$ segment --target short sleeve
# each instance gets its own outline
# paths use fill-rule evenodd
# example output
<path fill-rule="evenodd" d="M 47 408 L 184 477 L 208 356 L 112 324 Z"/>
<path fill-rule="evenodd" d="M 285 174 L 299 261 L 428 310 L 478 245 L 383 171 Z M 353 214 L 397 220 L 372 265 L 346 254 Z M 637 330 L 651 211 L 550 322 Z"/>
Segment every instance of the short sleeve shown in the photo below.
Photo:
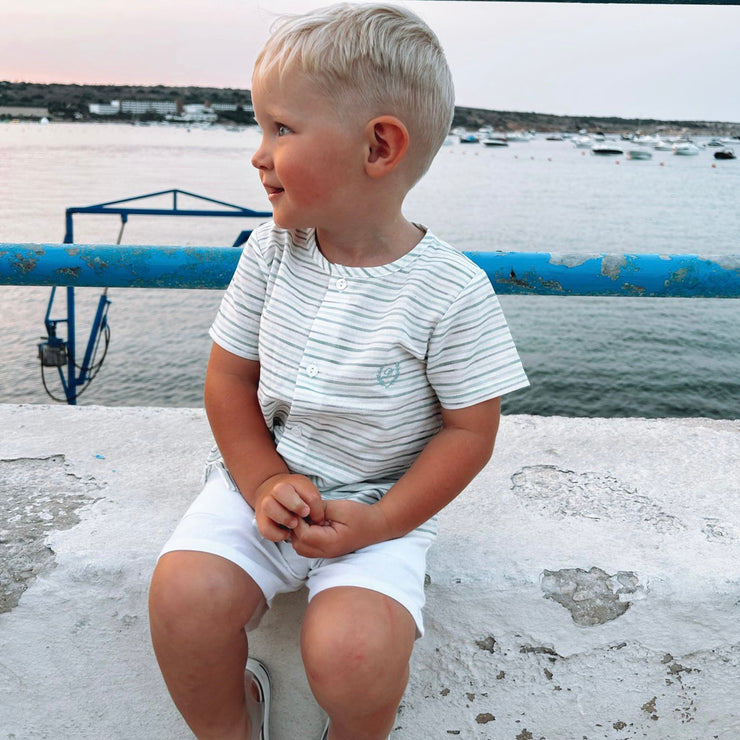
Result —
<path fill-rule="evenodd" d="M 430 339 L 427 372 L 429 380 L 443 407 L 450 409 L 464 408 L 524 387 L 529 384 L 497 297 L 485 272 L 476 274 L 459 294 L 437 324 Z"/>
<path fill-rule="evenodd" d="M 209 334 L 215 343 L 232 353 L 250 360 L 258 360 L 259 331 L 261 315 L 265 300 L 268 275 L 268 270 L 255 231 L 244 248 L 231 281 L 225 293 L 214 321 L 210 328 Z"/>

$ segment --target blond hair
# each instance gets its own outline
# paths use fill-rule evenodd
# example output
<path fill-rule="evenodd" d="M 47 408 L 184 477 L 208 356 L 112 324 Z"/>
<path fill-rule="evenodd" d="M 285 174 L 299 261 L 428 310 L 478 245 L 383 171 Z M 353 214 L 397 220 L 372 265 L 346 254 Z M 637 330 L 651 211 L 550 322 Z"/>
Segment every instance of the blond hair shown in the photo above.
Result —
<path fill-rule="evenodd" d="M 257 58 L 254 74 L 263 75 L 275 69 L 279 74 L 297 70 L 307 76 L 324 93 L 337 104 L 338 113 L 351 114 L 361 110 L 373 117 L 379 115 L 395 115 L 404 123 L 410 134 L 409 154 L 411 185 L 425 173 L 449 131 L 454 111 L 454 87 L 444 53 L 436 36 L 418 16 L 404 8 L 388 4 L 356 4 L 342 3 L 302 15 L 286 16 L 278 20 L 269 39 Z"/>

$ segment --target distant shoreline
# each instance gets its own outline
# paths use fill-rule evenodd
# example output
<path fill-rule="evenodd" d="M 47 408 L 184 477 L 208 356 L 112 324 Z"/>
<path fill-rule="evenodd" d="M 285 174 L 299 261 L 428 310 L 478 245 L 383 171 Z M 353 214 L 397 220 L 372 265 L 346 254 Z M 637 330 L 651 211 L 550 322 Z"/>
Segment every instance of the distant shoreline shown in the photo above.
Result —
<path fill-rule="evenodd" d="M 104 117 L 91 115 L 88 108 L 90 104 L 130 99 L 145 101 L 163 100 L 180 101 L 185 104 L 200 103 L 224 103 L 246 108 L 251 107 L 251 93 L 248 89 L 162 86 L 48 84 L 0 81 L 0 119 L 27 118 L 38 120 L 47 116 L 50 120 L 73 121 L 101 121 L 159 120 L 157 115 Z M 628 118 L 591 115 L 561 115 L 533 112 L 504 111 L 456 106 L 453 126 L 474 130 L 487 125 L 499 131 L 536 130 L 544 133 L 555 132 L 599 131 L 611 134 L 620 134 L 638 132 L 646 134 L 679 134 L 717 136 L 740 136 L 740 122 L 724 122 L 697 120 L 688 121 Z M 239 110 L 234 113 L 220 115 L 224 123 L 247 124 L 254 121 L 246 110 Z M 26 117 L 22 109 L 31 109 Z"/>
<path fill-rule="evenodd" d="M 542 133 L 559 132 L 577 132 L 583 130 L 608 134 L 623 134 L 632 133 L 674 135 L 717 136 L 740 136 L 740 123 L 704 121 L 685 121 L 594 116 L 559 115 L 528 112 L 495 111 L 483 109 L 456 107 L 452 126 L 462 126 L 467 129 L 476 129 L 483 126 L 490 126 L 494 129 L 502 131 L 535 130 Z"/>

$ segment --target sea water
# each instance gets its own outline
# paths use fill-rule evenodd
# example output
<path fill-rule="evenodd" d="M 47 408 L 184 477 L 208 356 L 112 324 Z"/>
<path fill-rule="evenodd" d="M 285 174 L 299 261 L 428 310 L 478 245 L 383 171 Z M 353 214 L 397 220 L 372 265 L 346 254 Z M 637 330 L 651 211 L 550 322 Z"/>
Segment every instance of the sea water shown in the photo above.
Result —
<path fill-rule="evenodd" d="M 566 141 L 549 141 L 543 135 L 499 149 L 454 142 L 443 147 L 427 175 L 407 197 L 405 214 L 462 250 L 642 253 L 724 255 L 740 253 L 740 161 L 715 161 L 709 147 L 693 158 L 655 151 L 650 161 L 594 156 Z M 500 298 L 532 385 L 505 398 L 504 412 L 548 415 L 740 418 L 740 300 L 505 296 Z M 270 208 L 250 160 L 259 140 L 257 129 L 196 128 L 113 124 L 20 124 L 0 124 L 0 243 L 61 243 L 66 209 L 176 188 L 259 210 Z M 221 297 L 221 291 L 110 289 L 111 344 L 101 372 L 79 399 L 79 404 L 200 406 L 210 341 L 207 332 Z M 49 293 L 49 288 L 0 286 L 0 403 L 48 403 L 37 355 Z M 241 229 L 253 224 L 222 218 L 131 217 L 123 230 L 122 243 L 156 245 L 231 245 Z M 116 216 L 75 216 L 76 243 L 116 243 L 121 223 Z M 101 290 L 77 289 L 78 354 L 83 349 Z M 51 394 L 64 398 L 55 370 L 44 372 Z M 64 313 L 63 291 L 52 315 Z"/>

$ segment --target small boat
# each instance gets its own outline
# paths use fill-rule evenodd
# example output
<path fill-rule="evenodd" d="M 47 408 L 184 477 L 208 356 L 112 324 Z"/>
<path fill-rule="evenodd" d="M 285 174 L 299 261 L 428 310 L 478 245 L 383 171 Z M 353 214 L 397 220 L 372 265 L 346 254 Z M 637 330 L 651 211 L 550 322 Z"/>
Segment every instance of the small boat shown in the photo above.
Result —
<path fill-rule="evenodd" d="M 715 159 L 725 160 L 736 159 L 736 156 L 732 148 L 727 147 L 723 149 L 715 151 L 714 156 Z"/>
<path fill-rule="evenodd" d="M 590 149 L 594 143 L 590 136 L 586 135 L 580 135 L 572 140 L 573 144 L 576 148 L 583 149 Z"/>
<path fill-rule="evenodd" d="M 557 133 L 554 133 L 546 136 L 546 140 L 549 141 L 564 141 L 565 137 L 561 134 Z"/>
<path fill-rule="evenodd" d="M 479 139 L 475 134 L 469 133 L 459 135 L 459 141 L 461 144 L 478 143 Z"/>
<path fill-rule="evenodd" d="M 605 142 L 603 143 L 595 143 L 591 149 L 593 155 L 621 155 L 625 152 L 621 148 L 612 143 Z"/>
<path fill-rule="evenodd" d="M 481 140 L 482 144 L 489 147 L 504 147 L 508 146 L 508 142 L 506 137 L 502 136 L 489 136 Z"/>
<path fill-rule="evenodd" d="M 643 149 L 636 150 L 629 150 L 626 155 L 629 160 L 648 160 L 652 159 L 652 153 Z"/>
<path fill-rule="evenodd" d="M 524 131 L 518 131 L 507 134 L 507 140 L 515 142 L 527 142 L 531 140 L 533 136 L 530 132 Z"/>
<path fill-rule="evenodd" d="M 706 146 L 711 147 L 722 147 L 723 143 L 720 139 L 715 137 L 715 138 L 710 139 L 706 144 Z"/>
<path fill-rule="evenodd" d="M 673 144 L 673 152 L 675 155 L 690 156 L 698 155 L 700 150 L 692 141 L 681 141 Z"/>
<path fill-rule="evenodd" d="M 670 143 L 662 140 L 658 140 L 654 145 L 653 148 L 658 151 L 672 151 L 674 146 Z"/>

